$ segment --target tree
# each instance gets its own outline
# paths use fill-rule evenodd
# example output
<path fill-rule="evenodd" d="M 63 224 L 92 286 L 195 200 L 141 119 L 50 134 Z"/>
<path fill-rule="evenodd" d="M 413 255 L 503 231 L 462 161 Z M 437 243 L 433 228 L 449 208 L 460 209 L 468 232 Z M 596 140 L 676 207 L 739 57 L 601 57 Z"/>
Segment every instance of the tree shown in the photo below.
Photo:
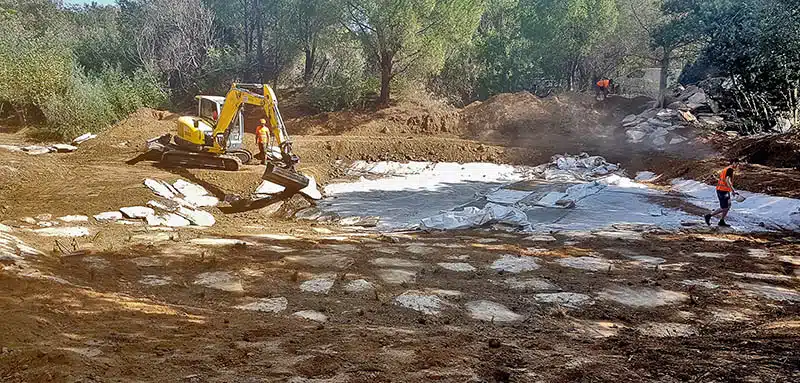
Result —
<path fill-rule="evenodd" d="M 381 88 L 379 101 L 383 106 L 389 103 L 391 82 L 398 76 L 416 72 L 423 75 L 431 74 L 440 70 L 443 64 L 446 45 L 470 37 L 478 25 L 481 9 L 480 0 L 342 0 L 344 9 L 343 25 L 362 42 L 366 56 L 380 73 Z"/>
<path fill-rule="evenodd" d="M 304 56 L 303 81 L 305 85 L 309 85 L 313 79 L 318 69 L 318 55 L 320 48 L 320 43 L 323 35 L 331 33 L 331 29 L 340 19 L 336 5 L 333 0 L 294 0 L 292 7 L 292 18 L 291 29 L 294 36 L 303 52 Z"/>

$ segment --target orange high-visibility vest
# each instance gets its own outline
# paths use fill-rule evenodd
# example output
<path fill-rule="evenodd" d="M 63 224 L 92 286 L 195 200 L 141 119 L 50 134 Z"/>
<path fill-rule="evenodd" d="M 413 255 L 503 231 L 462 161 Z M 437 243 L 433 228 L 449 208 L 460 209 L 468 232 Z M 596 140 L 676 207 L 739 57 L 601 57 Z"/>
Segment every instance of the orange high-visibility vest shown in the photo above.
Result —
<path fill-rule="evenodd" d="M 718 191 L 731 192 L 732 190 L 727 184 L 726 179 L 726 175 L 729 169 L 731 169 L 731 166 L 727 166 L 729 167 L 724 168 L 720 174 L 717 186 L 716 188 Z"/>
<path fill-rule="evenodd" d="M 602 88 L 608 88 L 610 85 L 610 80 L 606 79 L 604 79 L 597 82 L 597 85 Z"/>
<path fill-rule="evenodd" d="M 262 125 L 258 125 L 256 129 L 256 139 L 259 144 L 268 142 L 268 128 Z"/>

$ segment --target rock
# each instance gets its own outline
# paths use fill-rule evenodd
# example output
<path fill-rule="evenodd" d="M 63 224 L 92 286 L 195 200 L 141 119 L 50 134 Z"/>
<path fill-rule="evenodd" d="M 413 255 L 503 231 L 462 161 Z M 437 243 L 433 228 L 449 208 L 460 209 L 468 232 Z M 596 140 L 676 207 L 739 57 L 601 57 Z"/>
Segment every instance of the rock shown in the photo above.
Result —
<path fill-rule="evenodd" d="M 197 285 L 224 291 L 233 292 L 243 292 L 244 290 L 239 278 L 228 272 L 206 272 L 198 275 L 193 283 Z M 251 309 L 258 311 L 257 308 L 261 306 L 256 303 L 245 306 L 254 307 Z"/>
<path fill-rule="evenodd" d="M 628 142 L 634 143 L 638 143 L 642 141 L 646 135 L 646 133 L 641 131 L 633 130 L 629 130 L 625 133 L 628 138 Z"/>
<path fill-rule="evenodd" d="M 157 218 L 160 220 L 160 225 L 171 227 L 186 227 L 192 224 L 189 220 L 177 214 L 173 213 L 168 213 Z M 148 222 L 150 222 L 150 218 L 151 216 L 147 216 Z M 150 225 L 153 226 L 160 226 L 158 225 Z"/>
<path fill-rule="evenodd" d="M 660 127 L 654 131 L 650 134 L 650 137 L 653 138 L 665 136 L 669 134 L 669 132 L 666 128 L 662 127 Z"/>
<path fill-rule="evenodd" d="M 656 129 L 656 127 L 646 122 L 642 122 L 629 129 L 630 130 L 639 131 L 643 132 L 648 133 Z"/>
<path fill-rule="evenodd" d="M 53 147 L 52 148 L 59 153 L 64 153 L 73 152 L 79 149 L 75 146 L 64 144 L 55 144 L 51 146 Z"/>
<path fill-rule="evenodd" d="M 416 278 L 416 272 L 407 270 L 395 269 L 381 269 L 375 272 L 383 281 L 389 284 L 403 284 L 414 283 Z"/>
<path fill-rule="evenodd" d="M 535 270 L 540 268 L 535 259 L 531 257 L 520 257 L 512 255 L 505 255 L 496 261 L 489 267 L 494 270 L 512 273 L 520 273 Z"/>
<path fill-rule="evenodd" d="M 53 217 L 52 214 L 39 214 L 41 215 L 37 215 L 35 218 L 40 221 L 47 221 L 52 220 Z"/>
<path fill-rule="evenodd" d="M 653 144 L 656 146 L 663 146 L 667 144 L 666 139 L 662 136 L 660 136 L 653 139 Z"/>
<path fill-rule="evenodd" d="M 523 316 L 515 313 L 503 305 L 501 304 L 485 300 L 479 300 L 466 303 L 465 306 L 471 318 L 478 320 L 493 322 L 511 322 L 521 320 Z"/>
<path fill-rule="evenodd" d="M 97 135 L 90 133 L 86 133 L 76 138 L 72 141 L 73 144 L 78 145 L 84 142 L 97 137 Z"/>
<path fill-rule="evenodd" d="M 698 335 L 698 331 L 691 325 L 678 323 L 660 323 L 650 322 L 638 326 L 637 329 L 642 335 L 661 338 L 672 337 L 685 337 Z"/>
<path fill-rule="evenodd" d="M 647 123 L 658 128 L 664 128 L 668 127 L 672 125 L 672 123 L 660 120 L 655 118 L 647 119 Z"/>
<path fill-rule="evenodd" d="M 31 146 L 22 147 L 21 149 L 28 154 L 33 155 L 37 155 L 46 154 L 51 152 L 51 149 L 47 147 L 33 145 Z"/>
<path fill-rule="evenodd" d="M 168 285 L 172 283 L 172 278 L 168 276 L 147 275 L 143 275 L 142 279 L 139 280 L 139 283 L 148 286 L 164 286 Z"/>
<path fill-rule="evenodd" d="M 467 263 L 438 263 L 438 267 L 439 266 L 447 270 L 458 272 L 473 272 L 477 269 L 471 265 Z"/>
<path fill-rule="evenodd" d="M 23 218 L 19 220 L 30 225 L 35 225 L 37 224 L 37 220 L 31 217 L 23 217 Z"/>
<path fill-rule="evenodd" d="M 207 190 L 201 186 L 191 183 L 182 179 L 179 179 L 173 183 L 173 187 L 179 192 L 185 196 L 204 196 L 209 194 Z"/>
<path fill-rule="evenodd" d="M 126 207 L 120 208 L 120 212 L 126 217 L 132 219 L 141 219 L 145 218 L 149 216 L 155 215 L 155 211 L 151 208 L 140 206 L 134 206 L 132 207 Z"/>
<path fill-rule="evenodd" d="M 57 228 L 53 227 L 37 229 L 33 232 L 42 236 L 55 237 L 82 237 L 89 236 L 90 232 L 88 228 L 84 227 L 61 227 Z"/>
<path fill-rule="evenodd" d="M 323 275 L 320 275 L 310 280 L 304 282 L 300 285 L 300 289 L 303 291 L 323 294 L 327 294 L 333 286 L 336 276 L 335 274 L 327 274 Z"/>
<path fill-rule="evenodd" d="M 408 291 L 395 298 L 395 304 L 407 308 L 420 312 L 427 315 L 436 315 L 440 313 L 446 302 L 436 295 L 428 294 L 421 292 L 411 290 L 413 291 Z"/>
<path fill-rule="evenodd" d="M 169 233 L 159 232 L 152 232 L 146 233 L 138 234 L 131 236 L 131 240 L 135 242 L 144 242 L 151 243 L 164 242 L 169 241 L 173 239 L 173 235 Z"/>
<path fill-rule="evenodd" d="M 412 268 L 421 267 L 423 264 L 420 262 L 399 258 L 376 258 L 371 260 L 370 259 L 370 263 L 380 267 L 389 267 L 408 268 Z"/>
<path fill-rule="evenodd" d="M 656 118 L 662 121 L 667 121 L 677 117 L 678 115 L 678 111 L 673 109 L 664 109 L 662 110 L 657 113 Z"/>
<path fill-rule="evenodd" d="M 719 103 L 714 100 L 709 98 L 707 101 L 707 103 L 713 113 L 718 114 L 722 112 L 721 105 L 720 107 Z"/>
<path fill-rule="evenodd" d="M 683 121 L 690 123 L 698 121 L 697 120 L 697 118 L 689 111 L 680 111 L 679 113 Z"/>
<path fill-rule="evenodd" d="M 121 212 L 117 211 L 112 211 L 114 212 L 106 212 L 95 215 L 94 214 L 94 219 L 99 222 L 106 222 L 115 221 L 123 218 L 123 216 Z"/>
<path fill-rule="evenodd" d="M 312 207 L 298 211 L 295 215 L 295 219 L 304 220 L 316 220 L 322 215 L 322 211 L 316 207 Z"/>
<path fill-rule="evenodd" d="M 165 184 L 159 181 L 151 179 L 145 179 L 144 182 L 145 186 L 147 187 L 157 195 L 164 198 L 168 199 L 172 199 L 176 197 L 175 193 Z"/>
<path fill-rule="evenodd" d="M 691 96 L 687 99 L 687 103 L 691 105 L 692 104 L 705 104 L 707 101 L 707 97 L 704 91 L 701 90 Z"/>
<path fill-rule="evenodd" d="M 49 221 L 41 221 L 36 224 L 40 227 L 50 227 L 54 226 L 54 223 Z"/>
<path fill-rule="evenodd" d="M 788 119 L 782 117 L 778 117 L 777 120 L 776 125 L 772 129 L 780 133 L 788 133 L 792 128 L 792 121 Z"/>
<path fill-rule="evenodd" d="M 169 212 L 174 212 L 180 208 L 180 204 L 174 201 L 170 200 L 163 200 L 159 201 L 151 200 L 146 204 L 152 208 L 163 210 Z"/>
<path fill-rule="evenodd" d="M 534 298 L 537 302 L 541 303 L 554 304 L 574 309 L 586 305 L 590 305 L 595 302 L 588 295 L 569 292 L 561 292 L 559 293 L 545 293 L 535 294 Z"/>
<path fill-rule="evenodd" d="M 680 101 L 676 101 L 668 105 L 667 108 L 670 109 L 681 111 L 689 110 L 689 106 L 684 103 Z"/>
<path fill-rule="evenodd" d="M 682 143 L 688 140 L 684 137 L 679 135 L 677 135 L 671 139 L 669 143 L 670 145 L 674 145 Z"/>
<path fill-rule="evenodd" d="M 23 151 L 22 148 L 18 147 L 19 146 L 10 145 L 0 144 L 0 149 L 2 149 L 13 152 L 21 152 Z"/>
<path fill-rule="evenodd" d="M 547 291 L 558 291 L 559 289 L 557 286 L 543 279 L 537 278 L 528 278 L 524 279 L 510 278 L 503 281 L 503 282 L 508 288 L 516 290 Z"/>
<path fill-rule="evenodd" d="M 213 207 L 219 205 L 219 199 L 213 196 L 203 195 L 205 196 L 188 196 L 184 198 L 187 203 L 195 207 Z"/>
<path fill-rule="evenodd" d="M 649 308 L 678 303 L 688 299 L 687 295 L 683 293 L 660 289 L 641 288 L 635 289 L 627 287 L 613 287 L 604 290 L 597 294 L 598 297 L 605 300 L 614 301 L 624 305 L 639 308 Z"/>
<path fill-rule="evenodd" d="M 650 181 L 656 178 L 656 174 L 652 172 L 647 171 L 637 172 L 635 179 L 635 181 L 643 182 Z"/>
<path fill-rule="evenodd" d="M 632 122 L 637 120 L 638 116 L 634 114 L 630 114 L 623 119 L 622 122 L 623 125 L 628 124 Z"/>
<path fill-rule="evenodd" d="M 88 222 L 89 218 L 87 216 L 79 215 L 70 215 L 57 218 L 63 222 L 71 223 L 74 222 Z"/>
<path fill-rule="evenodd" d="M 215 219 L 213 215 L 207 212 L 199 210 L 194 210 L 188 209 L 184 207 L 180 207 L 177 212 L 177 214 L 191 222 L 193 224 L 198 226 L 207 227 L 213 226 L 215 223 Z"/>
<path fill-rule="evenodd" d="M 328 321 L 328 317 L 324 314 L 320 312 L 311 310 L 306 310 L 302 311 L 294 312 L 293 316 L 309 320 L 320 323 L 324 323 Z"/>
<path fill-rule="evenodd" d="M 370 227 L 376 227 L 379 221 L 379 217 L 348 217 L 339 220 L 338 224 L 342 226 L 347 226 Z"/>
<path fill-rule="evenodd" d="M 374 290 L 374 285 L 371 283 L 363 279 L 354 280 L 349 282 L 345 287 L 345 291 L 352 293 L 356 293 Z"/>
<path fill-rule="evenodd" d="M 241 310 L 253 311 L 269 313 L 278 313 L 284 311 L 288 306 L 288 300 L 284 297 L 279 297 L 275 298 L 262 298 L 250 303 L 246 304 L 239 305 L 234 307 Z"/>
<path fill-rule="evenodd" d="M 613 264 L 612 262 L 602 258 L 590 257 L 573 257 L 559 258 L 556 262 L 562 266 L 567 267 L 589 271 L 606 271 L 613 268 Z"/>
<path fill-rule="evenodd" d="M 695 85 L 689 85 L 684 90 L 683 89 L 678 97 L 681 101 L 686 101 L 693 96 L 698 93 L 703 92 L 703 90 L 697 86 Z"/>

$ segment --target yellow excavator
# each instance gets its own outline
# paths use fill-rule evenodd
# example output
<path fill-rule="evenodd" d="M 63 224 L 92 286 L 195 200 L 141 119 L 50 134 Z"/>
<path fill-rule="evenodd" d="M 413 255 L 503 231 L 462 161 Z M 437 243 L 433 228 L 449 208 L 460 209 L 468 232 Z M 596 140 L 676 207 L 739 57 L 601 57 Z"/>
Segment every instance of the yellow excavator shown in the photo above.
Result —
<path fill-rule="evenodd" d="M 183 116 L 178 119 L 177 136 L 167 134 L 147 141 L 147 150 L 161 153 L 160 160 L 163 165 L 174 166 L 212 168 L 236 171 L 253 159 L 253 154 L 243 147 L 244 129 L 243 105 L 253 105 L 263 108 L 272 131 L 266 154 L 267 168 L 262 178 L 291 190 L 300 190 L 309 185 L 309 179 L 296 171 L 295 166 L 300 160 L 292 151 L 292 144 L 279 111 L 275 94 L 271 87 L 265 84 L 256 84 L 234 83 L 225 97 L 200 95 L 195 97 L 198 101 L 197 116 Z"/>

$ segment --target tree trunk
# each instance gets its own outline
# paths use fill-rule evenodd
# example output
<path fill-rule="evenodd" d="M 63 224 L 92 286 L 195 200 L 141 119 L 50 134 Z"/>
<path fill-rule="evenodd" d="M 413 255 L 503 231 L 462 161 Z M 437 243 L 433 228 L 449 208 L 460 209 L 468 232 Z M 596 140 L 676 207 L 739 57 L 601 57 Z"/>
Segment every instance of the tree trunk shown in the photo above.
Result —
<path fill-rule="evenodd" d="M 304 50 L 305 50 L 305 62 L 303 78 L 304 82 L 304 85 L 308 86 L 310 84 L 313 77 L 315 65 L 315 47 L 307 45 Z"/>
<path fill-rule="evenodd" d="M 390 85 L 392 77 L 393 61 L 393 56 L 392 52 L 385 51 L 381 53 L 381 61 L 380 65 L 381 71 L 381 90 L 380 94 L 379 103 L 382 106 L 388 106 L 390 98 Z"/>
<path fill-rule="evenodd" d="M 671 61 L 672 50 L 665 48 L 663 57 L 662 57 L 660 65 L 661 65 L 660 77 L 659 86 L 659 105 L 661 108 L 665 108 L 666 96 L 666 92 L 668 83 L 669 69 Z"/>

